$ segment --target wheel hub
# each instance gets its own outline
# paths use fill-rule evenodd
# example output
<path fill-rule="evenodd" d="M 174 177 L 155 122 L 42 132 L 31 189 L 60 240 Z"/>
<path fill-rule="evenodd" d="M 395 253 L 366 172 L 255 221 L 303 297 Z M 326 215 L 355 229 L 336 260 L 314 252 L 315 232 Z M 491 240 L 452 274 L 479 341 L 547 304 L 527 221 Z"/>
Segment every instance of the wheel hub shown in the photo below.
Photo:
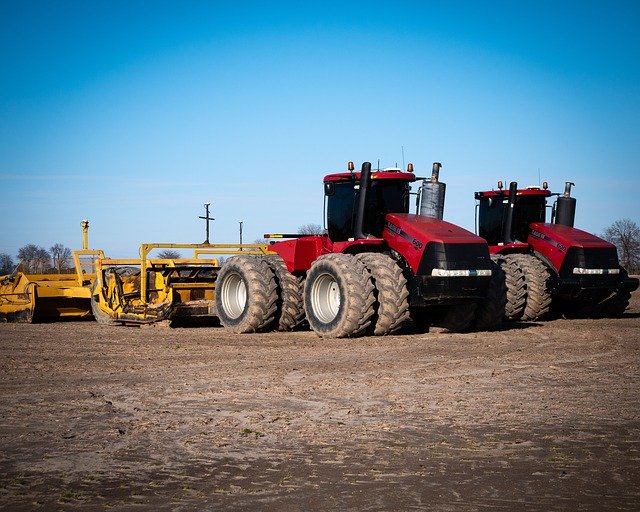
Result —
<path fill-rule="evenodd" d="M 245 283 L 241 276 L 236 273 L 229 275 L 222 286 L 221 297 L 222 305 L 226 314 L 232 319 L 236 319 L 241 316 L 245 309 L 247 301 L 247 291 Z"/>
<path fill-rule="evenodd" d="M 325 323 L 329 323 L 335 319 L 340 310 L 341 298 L 339 286 L 337 282 L 331 274 L 323 274 L 314 282 L 311 294 L 312 304 L 313 309 L 318 319 Z"/>

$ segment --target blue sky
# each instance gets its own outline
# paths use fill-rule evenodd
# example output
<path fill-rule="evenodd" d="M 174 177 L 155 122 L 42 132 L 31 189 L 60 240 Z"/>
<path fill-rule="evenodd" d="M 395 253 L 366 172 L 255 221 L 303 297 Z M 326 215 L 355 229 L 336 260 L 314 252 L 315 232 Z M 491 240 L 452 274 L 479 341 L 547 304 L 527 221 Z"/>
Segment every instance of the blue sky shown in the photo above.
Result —
<path fill-rule="evenodd" d="M 345 170 L 347 161 L 398 164 L 414 162 L 417 174 L 429 175 L 432 161 L 443 162 L 441 180 L 447 183 L 446 219 L 473 231 L 474 213 L 473 191 L 493 188 L 498 179 L 531 185 L 547 179 L 554 191 L 562 191 L 565 180 L 574 181 L 578 208 L 576 226 L 598 234 L 616 219 L 627 217 L 640 222 L 640 19 L 638 1 L 576 2 L 206 2 L 0 1 L 0 188 L 0 251 L 14 256 L 24 244 L 81 246 L 80 220 L 91 220 L 90 244 L 113 257 L 134 257 L 141 242 L 201 242 L 204 238 L 203 203 L 212 202 L 212 242 L 238 241 L 238 221 L 244 221 L 244 241 L 251 241 L 266 232 L 292 231 L 305 222 L 322 224 L 322 177 L 329 172 Z"/>

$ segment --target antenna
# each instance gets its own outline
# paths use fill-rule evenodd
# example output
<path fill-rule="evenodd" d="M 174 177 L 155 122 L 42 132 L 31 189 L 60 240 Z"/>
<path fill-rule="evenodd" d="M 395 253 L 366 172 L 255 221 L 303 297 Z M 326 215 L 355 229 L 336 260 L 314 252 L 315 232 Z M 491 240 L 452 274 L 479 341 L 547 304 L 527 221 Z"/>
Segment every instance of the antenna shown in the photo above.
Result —
<path fill-rule="evenodd" d="M 378 157 L 377 164 L 377 169 L 379 173 L 380 170 L 380 160 Z"/>

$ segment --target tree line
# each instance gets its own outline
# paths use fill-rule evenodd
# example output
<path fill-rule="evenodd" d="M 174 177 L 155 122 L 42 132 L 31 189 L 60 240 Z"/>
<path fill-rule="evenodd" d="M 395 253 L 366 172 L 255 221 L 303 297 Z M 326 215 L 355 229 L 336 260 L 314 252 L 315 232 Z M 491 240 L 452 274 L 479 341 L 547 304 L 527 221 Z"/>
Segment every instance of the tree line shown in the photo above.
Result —
<path fill-rule="evenodd" d="M 73 266 L 72 251 L 61 243 L 56 243 L 48 250 L 41 246 L 33 244 L 28 244 L 22 247 L 18 251 L 18 261 L 14 262 L 13 258 L 9 255 L 5 253 L 0 253 L 0 275 L 5 275 L 10 274 L 17 270 L 29 274 L 62 273 L 67 273 L 73 271 Z"/>
<path fill-rule="evenodd" d="M 66 273 L 73 270 L 72 250 L 57 242 L 48 250 L 34 244 L 27 244 L 19 249 L 17 265 L 7 253 L 0 253 L 0 275 L 10 274 L 16 270 L 31 274 L 54 273 Z M 602 237 L 616 245 L 621 265 L 631 273 L 636 274 L 640 272 L 640 228 L 637 223 L 629 219 L 622 219 L 616 221 L 603 232 Z M 316 224 L 306 224 L 298 227 L 298 233 L 311 235 L 322 234 L 324 229 Z M 164 258 L 180 258 L 180 252 L 168 250 L 160 252 L 159 257 Z M 254 243 L 269 243 L 264 239 L 258 239 Z"/>
<path fill-rule="evenodd" d="M 623 266 L 629 273 L 634 274 L 640 273 L 640 228 L 637 223 L 629 219 L 622 219 L 616 221 L 604 231 L 602 237 L 614 244 L 617 248 L 621 266 Z"/>

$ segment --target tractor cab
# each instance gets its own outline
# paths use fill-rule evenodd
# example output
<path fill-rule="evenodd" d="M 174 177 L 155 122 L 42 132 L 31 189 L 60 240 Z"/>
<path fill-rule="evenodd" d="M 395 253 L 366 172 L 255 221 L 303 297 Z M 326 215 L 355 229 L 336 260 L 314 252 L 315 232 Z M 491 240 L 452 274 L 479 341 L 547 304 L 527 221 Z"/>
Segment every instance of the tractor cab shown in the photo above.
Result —
<path fill-rule="evenodd" d="M 491 246 L 518 243 L 526 243 L 529 235 L 529 231 L 531 223 L 544 223 L 546 219 L 546 200 L 552 194 L 545 186 L 541 187 L 530 187 L 517 191 L 517 185 L 505 191 L 502 187 L 502 182 L 498 182 L 498 189 L 484 192 L 475 192 L 475 198 L 477 202 L 477 233 Z"/>
<path fill-rule="evenodd" d="M 378 171 L 372 171 L 368 179 L 365 172 L 364 180 L 361 179 L 362 172 L 354 172 L 353 163 L 349 162 L 349 172 L 332 174 L 325 176 L 324 183 L 326 222 L 329 238 L 333 243 L 363 238 L 381 238 L 385 224 L 385 216 L 390 213 L 409 213 L 410 184 L 416 180 L 410 163 L 406 173 L 397 168 L 388 168 Z M 362 187 L 367 189 L 364 201 L 360 200 Z"/>

